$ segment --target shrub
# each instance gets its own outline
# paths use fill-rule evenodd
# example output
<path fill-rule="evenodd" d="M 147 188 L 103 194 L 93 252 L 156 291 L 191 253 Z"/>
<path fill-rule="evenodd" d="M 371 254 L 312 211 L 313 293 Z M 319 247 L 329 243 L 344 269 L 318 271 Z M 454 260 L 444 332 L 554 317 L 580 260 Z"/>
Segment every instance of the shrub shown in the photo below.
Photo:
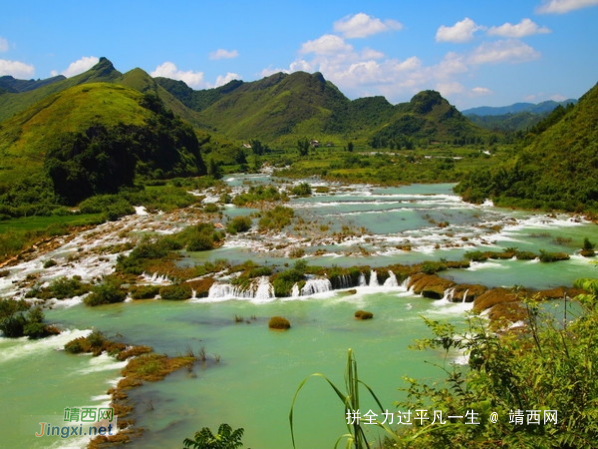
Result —
<path fill-rule="evenodd" d="M 84 303 L 89 306 L 95 306 L 112 303 L 123 302 L 127 296 L 127 292 L 120 287 L 120 282 L 113 278 L 105 278 L 102 283 L 92 288 L 92 292 L 84 299 Z"/>
<path fill-rule="evenodd" d="M 362 310 L 357 310 L 354 315 L 356 319 L 362 320 L 366 320 L 374 318 L 373 317 L 373 313 L 368 311 Z"/>
<path fill-rule="evenodd" d="M 227 224 L 227 231 L 232 234 L 235 234 L 241 232 L 246 232 L 250 230 L 252 223 L 251 217 L 245 216 L 239 216 L 234 218 Z"/>
<path fill-rule="evenodd" d="M 217 213 L 221 210 L 220 209 L 216 204 L 212 203 L 209 203 L 204 206 L 204 211 L 207 213 Z"/>
<path fill-rule="evenodd" d="M 560 252 L 556 253 L 553 253 L 542 250 L 540 250 L 540 254 L 539 258 L 541 262 L 552 262 L 564 260 L 569 260 L 569 255 L 565 253 Z"/>
<path fill-rule="evenodd" d="M 310 184 L 306 182 L 302 182 L 291 189 L 291 193 L 294 195 L 304 197 L 310 196 L 312 195 L 312 191 L 311 186 Z"/>
<path fill-rule="evenodd" d="M 184 300 L 192 298 L 192 289 L 188 285 L 182 284 L 167 286 L 159 289 L 159 293 L 162 299 L 167 300 Z"/>
<path fill-rule="evenodd" d="M 54 259 L 50 259 L 46 261 L 45 261 L 43 265 L 43 268 L 46 269 L 57 265 L 57 263 Z"/>
<path fill-rule="evenodd" d="M 290 208 L 282 206 L 277 206 L 272 209 L 265 212 L 262 216 L 259 221 L 259 227 L 261 231 L 274 230 L 279 231 L 283 228 L 291 224 L 292 220 L 294 216 L 294 210 Z"/>
<path fill-rule="evenodd" d="M 133 288 L 131 294 L 132 298 L 136 300 L 147 299 L 152 299 L 156 297 L 159 293 L 159 287 L 155 286 L 142 286 Z"/>
<path fill-rule="evenodd" d="M 268 325 L 270 329 L 281 330 L 286 330 L 290 328 L 291 326 L 290 322 L 286 318 L 278 316 L 274 316 L 269 320 L 269 324 Z"/>

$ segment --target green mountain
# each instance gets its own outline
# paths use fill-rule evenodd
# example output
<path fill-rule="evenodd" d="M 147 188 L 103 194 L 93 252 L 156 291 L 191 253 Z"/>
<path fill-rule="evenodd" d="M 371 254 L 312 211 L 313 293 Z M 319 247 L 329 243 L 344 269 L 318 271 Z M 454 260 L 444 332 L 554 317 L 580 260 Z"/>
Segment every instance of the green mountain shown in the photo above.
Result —
<path fill-rule="evenodd" d="M 91 195 L 116 192 L 122 186 L 132 185 L 135 177 L 162 178 L 205 174 L 205 170 L 196 135 L 192 128 L 174 115 L 152 90 L 144 94 L 132 88 L 113 83 L 92 83 L 79 84 L 49 96 L 8 120 L 0 123 L 0 203 L 3 207 L 2 214 L 19 215 L 14 209 L 28 203 L 36 203 L 43 197 L 46 202 L 58 201 L 64 204 L 74 204 Z M 87 80 L 93 79 L 98 72 L 85 73 Z"/>
<path fill-rule="evenodd" d="M 74 86 L 86 83 L 97 82 L 113 82 L 121 76 L 121 73 L 116 70 L 110 61 L 105 58 L 100 58 L 99 62 L 91 69 L 79 75 L 67 79 L 63 77 L 51 83 L 38 83 L 33 85 L 32 89 L 20 91 L 13 88 L 13 91 L 0 92 L 0 122 L 17 114 L 25 110 L 29 107 L 53 94 L 57 93 Z"/>
<path fill-rule="evenodd" d="M 467 200 L 477 202 L 490 198 L 498 205 L 574 211 L 598 211 L 598 186 L 595 181 L 598 177 L 598 83 L 580 99 L 577 105 L 565 108 L 560 106 L 548 117 L 532 129 L 537 135 L 528 137 L 528 144 L 511 160 L 490 170 L 478 171 L 467 176 L 455 189 Z"/>
<path fill-rule="evenodd" d="M 198 112 L 202 123 L 229 137 L 239 139 L 262 139 L 268 141 L 279 141 L 285 136 L 307 136 L 316 138 L 347 137 L 369 139 L 376 146 L 386 146 L 391 141 L 400 141 L 406 138 L 457 143 L 479 142 L 491 133 L 475 126 L 436 92 L 426 91 L 417 95 L 408 103 L 393 106 L 383 97 L 364 98 L 351 101 L 319 73 L 311 74 L 296 72 L 291 74 L 279 73 L 255 82 L 234 81 L 224 86 L 214 89 L 195 91 L 180 81 L 157 78 L 158 84 L 175 96 L 186 106 Z"/>
<path fill-rule="evenodd" d="M 390 118 L 389 123 L 373 134 L 370 143 L 375 148 L 397 145 L 399 146 L 408 145 L 413 139 L 424 140 L 430 143 L 437 142 L 455 143 L 460 145 L 480 142 L 489 137 L 491 133 L 478 127 L 472 123 L 436 91 L 426 90 L 415 95 L 410 102 L 397 105 L 395 114 Z"/>

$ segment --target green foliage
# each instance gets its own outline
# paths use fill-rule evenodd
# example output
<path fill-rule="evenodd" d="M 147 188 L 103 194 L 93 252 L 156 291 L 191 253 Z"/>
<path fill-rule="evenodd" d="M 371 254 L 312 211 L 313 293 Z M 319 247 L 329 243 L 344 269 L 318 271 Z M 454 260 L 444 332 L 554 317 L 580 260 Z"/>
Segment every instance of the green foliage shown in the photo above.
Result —
<path fill-rule="evenodd" d="M 251 217 L 245 216 L 237 216 L 232 219 L 227 225 L 227 231 L 232 234 L 236 234 L 240 232 L 246 232 L 250 230 L 252 223 Z"/>
<path fill-rule="evenodd" d="M 306 197 L 311 196 L 312 192 L 311 186 L 308 182 L 303 182 L 291 188 L 291 194 L 302 197 Z"/>
<path fill-rule="evenodd" d="M 492 199 L 496 205 L 529 208 L 554 209 L 574 212 L 591 211 L 598 211 L 598 187 L 595 182 L 598 158 L 598 86 L 595 86 L 579 100 L 578 105 L 565 108 L 557 108 L 544 124 L 538 126 L 525 142 L 526 146 L 509 160 L 491 169 L 478 170 L 466 175 L 455 189 L 465 200 L 478 203 L 487 198 Z"/>
<path fill-rule="evenodd" d="M 455 415 L 463 416 L 468 410 L 475 412 L 479 424 L 467 425 L 464 420 L 446 420 L 446 424 L 415 421 L 414 426 L 400 426 L 397 442 L 391 447 L 453 447 L 457 448 L 522 447 L 562 448 L 592 447 L 598 438 L 597 409 L 598 387 L 591 374 L 598 361 L 598 353 L 593 350 L 598 320 L 597 306 L 598 282 L 594 280 L 579 280 L 575 286 L 585 288 L 592 293 L 578 298 L 582 310 L 563 326 L 561 319 L 550 313 L 543 314 L 535 300 L 526 302 L 527 314 L 527 325 L 523 331 L 497 334 L 489 333 L 482 319 L 470 317 L 468 329 L 459 332 L 450 324 L 426 320 L 435 337 L 418 342 L 421 349 L 445 350 L 448 355 L 457 349 L 469 354 L 469 370 L 459 367 L 443 368 L 447 374 L 446 383 L 438 385 L 423 384 L 413 379 L 406 378 L 408 399 L 397 403 L 400 410 L 440 410 L 444 416 Z M 528 410 L 539 410 L 543 420 L 543 410 L 556 410 L 558 421 L 554 423 L 537 425 L 524 422 L 519 426 L 509 422 L 509 418 L 518 409 L 525 415 Z M 498 422 L 490 421 L 490 412 L 497 412 Z"/>
<path fill-rule="evenodd" d="M 100 213 L 105 214 L 106 218 L 110 220 L 115 220 L 123 216 L 136 213 L 134 209 L 124 196 L 120 195 L 96 195 L 81 202 L 79 205 L 80 212 L 86 214 Z"/>
<path fill-rule="evenodd" d="M 156 297 L 159 293 L 160 288 L 157 286 L 153 286 L 142 286 L 136 287 L 132 289 L 131 294 L 132 299 L 138 300 L 145 299 L 152 299 Z"/>
<path fill-rule="evenodd" d="M 265 231 L 270 230 L 281 231 L 285 227 L 290 225 L 294 216 L 294 209 L 282 206 L 277 206 L 265 212 L 264 212 L 259 220 L 259 225 L 260 231 Z"/>
<path fill-rule="evenodd" d="M 190 286 L 183 284 L 179 284 L 177 285 L 167 286 L 159 289 L 159 293 L 161 298 L 165 300 L 184 300 L 192 298 L 192 290 Z"/>
<path fill-rule="evenodd" d="M 276 297 L 290 297 L 293 285 L 305 280 L 306 263 L 302 260 L 298 260 L 293 267 L 275 275 L 272 280 L 274 291 Z"/>
<path fill-rule="evenodd" d="M 241 206 L 263 202 L 273 202 L 287 200 L 274 185 L 266 186 L 258 185 L 260 186 L 252 186 L 246 191 L 234 197 L 232 203 L 237 206 Z"/>
<path fill-rule="evenodd" d="M 352 414 L 360 410 L 360 385 L 365 387 L 378 406 L 380 411 L 384 410 L 383 406 L 371 388 L 360 379 L 358 375 L 357 362 L 352 350 L 349 348 L 348 353 L 344 379 L 345 385 L 345 392 L 341 391 L 329 378 L 320 373 L 315 373 L 307 377 L 299 384 L 292 401 L 289 417 L 293 448 L 296 447 L 295 439 L 294 420 L 294 407 L 299 393 L 308 380 L 312 377 L 321 377 L 329 384 L 340 400 L 343 404 L 346 418 L 347 433 L 339 437 L 334 447 L 337 447 L 341 440 L 346 439 L 347 443 L 347 448 L 364 449 L 370 447 L 365 434 L 364 427 L 358 419 L 351 419 Z M 377 426 L 383 428 L 388 434 L 393 435 L 391 430 L 386 424 L 376 423 Z"/>
<path fill-rule="evenodd" d="M 89 306 L 94 306 L 122 302 L 126 299 L 127 291 L 121 288 L 121 283 L 116 278 L 110 277 L 105 277 L 102 283 L 93 287 L 91 293 L 84 299 L 84 303 Z"/>
<path fill-rule="evenodd" d="M 47 325 L 43 324 L 44 318 L 44 314 L 39 306 L 33 307 L 23 300 L 17 300 L 11 298 L 7 299 L 0 299 L 0 330 L 6 338 L 15 338 L 27 336 L 31 339 L 37 339 L 50 335 Z"/>
<path fill-rule="evenodd" d="M 37 208 L 60 201 L 71 206 L 94 194 L 116 193 L 122 186 L 132 185 L 135 177 L 158 178 L 205 174 L 205 168 L 199 150 L 199 144 L 193 130 L 165 108 L 159 99 L 149 92 L 143 95 L 132 89 L 113 84 L 95 83 L 71 88 L 40 101 L 27 110 L 4 122 L 0 132 L 0 150 L 4 155 L 1 166 L 0 189 L 0 204 L 14 207 L 15 200 L 19 205 L 35 204 Z M 16 191 L 12 180 L 20 179 L 28 185 L 14 198 Z"/>
<path fill-rule="evenodd" d="M 549 252 L 542 250 L 540 250 L 539 260 L 546 263 L 564 260 L 569 260 L 569 255 L 565 253 L 560 252 L 560 253 Z"/>
<path fill-rule="evenodd" d="M 224 423 L 219 426 L 218 432 L 215 436 L 208 427 L 203 427 L 200 431 L 196 432 L 193 439 L 185 438 L 184 443 L 184 448 L 205 449 L 235 449 L 243 446 L 242 437 L 244 432 L 243 428 L 233 430 L 230 425 Z"/>
<path fill-rule="evenodd" d="M 300 157 L 304 157 L 308 155 L 309 154 L 309 150 L 311 146 L 310 142 L 308 138 L 304 138 L 297 141 L 297 147 L 298 153 Z"/>

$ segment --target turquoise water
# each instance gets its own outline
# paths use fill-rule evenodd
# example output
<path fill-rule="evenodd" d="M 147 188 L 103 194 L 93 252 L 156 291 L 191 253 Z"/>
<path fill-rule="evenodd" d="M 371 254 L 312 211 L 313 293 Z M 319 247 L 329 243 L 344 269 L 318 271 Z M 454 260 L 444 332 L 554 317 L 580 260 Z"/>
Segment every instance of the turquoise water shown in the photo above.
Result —
<path fill-rule="evenodd" d="M 131 344 L 151 345 L 156 352 L 174 355 L 205 349 L 209 361 L 170 375 L 163 382 L 149 383 L 130 392 L 136 405 L 135 420 L 147 431 L 130 446 L 154 448 L 179 447 L 184 439 L 206 425 L 215 430 L 222 421 L 245 429 L 244 446 L 259 449 L 291 448 L 288 414 L 293 396 L 300 382 L 312 373 L 323 373 L 341 385 L 348 348 L 354 349 L 362 379 L 374 389 L 389 410 L 401 396 L 402 376 L 435 379 L 442 377 L 442 371 L 424 362 L 447 363 L 439 353 L 421 353 L 408 348 L 416 339 L 429 335 L 420 316 L 461 322 L 469 304 L 453 304 L 415 297 L 401 288 L 360 288 L 354 296 L 341 291 L 290 300 L 259 301 L 216 298 L 178 302 L 151 300 L 88 308 L 75 298 L 46 312 L 46 318 L 71 332 L 40 341 L 0 339 L 0 417 L 3 433 L 2 447 L 82 447 L 82 441 L 35 439 L 37 415 L 61 415 L 65 407 L 104 404 L 106 391 L 117 378 L 122 365 L 107 357 L 73 356 L 59 350 L 65 342 L 93 328 Z M 571 284 L 576 278 L 597 276 L 595 266 L 577 254 L 584 237 L 598 242 L 598 227 L 574 217 L 517 212 L 463 203 L 451 193 L 451 184 L 381 188 L 366 186 L 331 186 L 331 192 L 287 203 L 307 225 L 278 235 L 238 235 L 214 252 L 187 254 L 182 263 L 188 265 L 224 258 L 234 262 L 249 260 L 278 266 L 290 262 L 286 253 L 291 246 L 304 248 L 308 264 L 336 266 L 407 264 L 430 260 L 460 260 L 466 251 L 515 247 L 527 250 L 565 251 L 572 256 L 569 261 L 547 264 L 531 261 L 502 260 L 472 265 L 471 269 L 446 271 L 443 276 L 462 282 L 499 286 L 523 285 L 540 289 Z M 67 274 L 79 274 L 88 280 L 111 271 L 117 255 L 101 255 L 90 247 L 122 243 L 124 232 L 169 232 L 187 219 L 181 214 L 180 220 L 163 216 L 129 217 L 117 223 L 105 225 L 50 254 L 15 267 L 8 277 L 0 279 L 0 291 L 5 295 L 21 296 L 26 289 L 14 284 L 37 272 L 43 281 Z M 311 378 L 300 394 L 295 412 L 298 448 L 330 448 L 346 428 L 343 406 L 322 378 Z M 272 315 L 286 316 L 293 326 L 288 332 L 271 332 L 266 324 Z M 245 181 L 269 183 L 269 176 L 236 177 L 228 183 L 235 188 L 243 188 Z M 355 321 L 352 314 L 359 309 L 371 310 L 375 316 L 371 321 Z M 224 216 L 246 215 L 253 210 L 226 206 Z M 344 226 L 359 232 L 338 241 L 337 234 Z M 53 256 L 60 264 L 50 269 L 42 270 L 43 261 Z M 74 262 L 66 260 L 75 253 L 81 258 Z M 236 323 L 234 316 L 243 316 L 247 322 Z M 316 256 L 316 250 L 326 249 L 326 254 Z M 373 408 L 373 403 L 366 401 L 363 408 Z"/>

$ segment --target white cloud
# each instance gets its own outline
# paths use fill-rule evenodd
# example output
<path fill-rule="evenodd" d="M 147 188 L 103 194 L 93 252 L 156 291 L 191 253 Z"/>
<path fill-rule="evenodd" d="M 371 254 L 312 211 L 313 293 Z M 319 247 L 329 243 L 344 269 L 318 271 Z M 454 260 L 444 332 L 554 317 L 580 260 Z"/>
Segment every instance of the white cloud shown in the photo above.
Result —
<path fill-rule="evenodd" d="M 222 76 L 223 75 L 217 76 L 217 78 L 215 84 L 213 87 L 219 87 L 225 85 L 231 81 L 241 79 L 241 76 L 235 73 L 229 72 L 226 75 Z"/>
<path fill-rule="evenodd" d="M 185 82 L 189 87 L 200 88 L 204 86 L 204 72 L 183 71 L 178 69 L 174 63 L 167 61 L 157 67 L 154 71 L 149 74 L 153 77 L 164 77 Z"/>
<path fill-rule="evenodd" d="M 60 73 L 68 78 L 82 73 L 88 70 L 99 62 L 99 58 L 94 56 L 90 56 L 88 57 L 83 57 L 76 61 L 71 63 L 66 70 Z"/>
<path fill-rule="evenodd" d="M 479 96 L 492 95 L 493 93 L 494 92 L 490 89 L 482 87 L 473 87 L 475 88 L 471 89 L 471 93 L 475 96 Z"/>
<path fill-rule="evenodd" d="M 536 13 L 550 13 L 563 14 L 575 10 L 598 5 L 598 0 L 544 0 L 543 4 L 536 9 Z"/>
<path fill-rule="evenodd" d="M 300 49 L 300 53 L 306 54 L 313 53 L 320 55 L 328 55 L 339 54 L 339 53 L 352 51 L 353 47 L 345 42 L 341 37 L 334 35 L 327 34 L 320 37 L 320 38 L 310 41 L 305 42 Z"/>
<path fill-rule="evenodd" d="M 497 27 L 491 27 L 488 31 L 488 35 L 505 37 L 518 38 L 536 34 L 543 34 L 552 32 L 548 27 L 541 27 L 528 18 L 524 18 L 520 23 L 514 25 L 509 22 Z"/>
<path fill-rule="evenodd" d="M 15 61 L 0 59 L 0 76 L 10 75 L 18 79 L 29 79 L 34 75 L 35 70 L 33 66 L 19 61 Z"/>
<path fill-rule="evenodd" d="M 466 17 L 466 18 L 459 22 L 455 23 L 452 27 L 442 26 L 439 27 L 436 34 L 436 41 L 441 42 L 463 43 L 472 40 L 476 31 L 484 29 L 485 27 L 478 25 L 472 20 Z"/>
<path fill-rule="evenodd" d="M 9 43 L 8 42 L 5 38 L 1 37 L 0 38 L 0 52 L 4 52 L 8 51 L 9 47 Z"/>
<path fill-rule="evenodd" d="M 334 23 L 334 30 L 343 34 L 344 37 L 349 38 L 363 38 L 371 35 L 394 30 L 399 30 L 403 28 L 403 25 L 397 21 L 393 20 L 381 20 L 363 13 L 357 13 L 359 14 L 349 15 L 339 20 Z"/>
<path fill-rule="evenodd" d="M 528 45 L 518 40 L 501 40 L 494 42 L 486 42 L 477 47 L 469 56 L 468 62 L 472 64 L 502 63 L 504 62 L 515 63 L 531 61 L 540 57 L 540 53 Z"/>
<path fill-rule="evenodd" d="M 209 58 L 213 60 L 226 59 L 230 59 L 235 58 L 239 56 L 239 52 L 236 50 L 231 50 L 219 49 L 209 54 Z"/>

